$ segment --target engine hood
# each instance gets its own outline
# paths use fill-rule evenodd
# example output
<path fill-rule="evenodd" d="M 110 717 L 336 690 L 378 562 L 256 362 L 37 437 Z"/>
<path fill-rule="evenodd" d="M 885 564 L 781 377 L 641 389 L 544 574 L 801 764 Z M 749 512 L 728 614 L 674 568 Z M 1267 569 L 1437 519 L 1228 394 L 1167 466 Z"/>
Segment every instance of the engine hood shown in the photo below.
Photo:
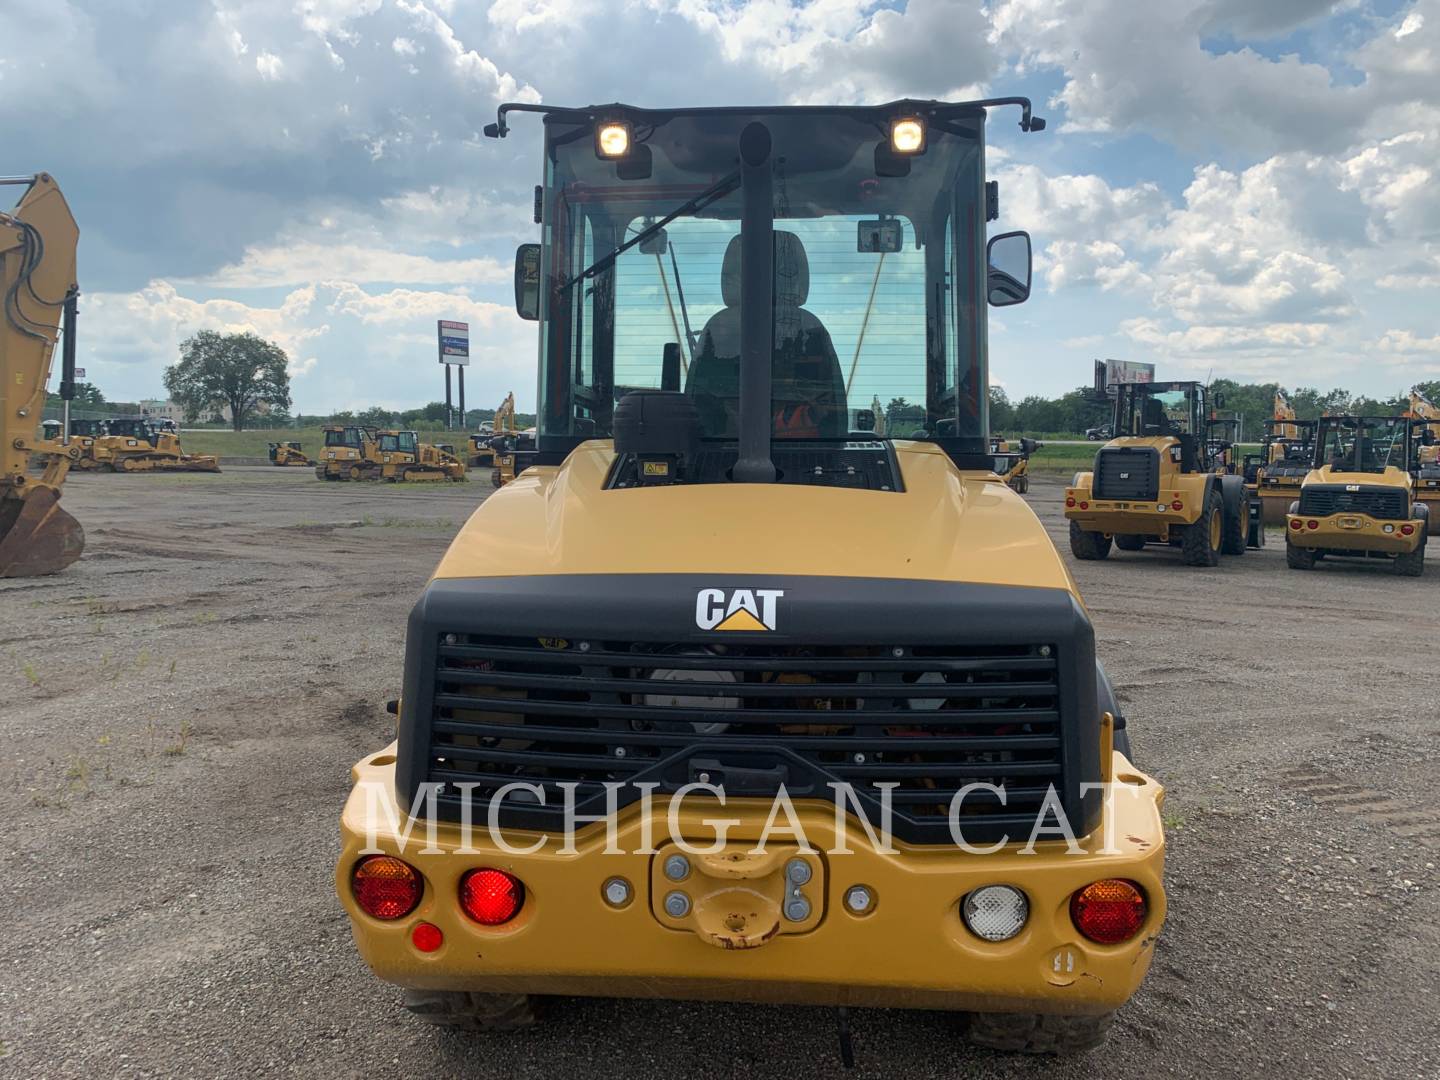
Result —
<path fill-rule="evenodd" d="M 906 490 L 900 493 L 786 485 L 707 484 L 615 490 L 603 489 L 614 451 L 608 440 L 581 444 L 560 467 L 533 467 L 485 501 L 460 531 L 436 571 L 437 579 L 575 574 L 777 574 L 949 581 L 1076 590 L 1075 584 L 1040 522 L 1024 501 L 989 472 L 960 472 L 941 450 L 926 443 L 895 443 Z"/>
<path fill-rule="evenodd" d="M 1409 489 L 1412 482 L 1410 474 L 1406 471 L 1390 466 L 1379 472 L 1357 472 L 1345 470 L 1337 470 L 1328 465 L 1311 471 L 1305 476 L 1304 484 L 1362 485 L 1369 487 L 1397 487 Z"/>

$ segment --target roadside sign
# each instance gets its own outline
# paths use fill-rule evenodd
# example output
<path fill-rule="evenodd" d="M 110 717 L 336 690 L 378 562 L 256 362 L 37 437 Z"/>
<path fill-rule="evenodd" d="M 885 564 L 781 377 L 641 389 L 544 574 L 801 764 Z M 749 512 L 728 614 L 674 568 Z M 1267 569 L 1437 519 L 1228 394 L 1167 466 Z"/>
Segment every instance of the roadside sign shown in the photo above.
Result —
<path fill-rule="evenodd" d="M 439 363 L 446 364 L 467 366 L 469 361 L 468 323 L 442 320 L 437 320 L 437 333 L 439 349 Z"/>
<path fill-rule="evenodd" d="M 1108 359 L 1104 361 L 1106 368 L 1106 384 L 1111 385 L 1145 383 L 1154 383 L 1155 364 L 1131 362 Z"/>
<path fill-rule="evenodd" d="M 74 369 L 74 377 L 78 379 L 85 378 L 86 374 L 86 369 L 84 368 L 78 367 Z"/>

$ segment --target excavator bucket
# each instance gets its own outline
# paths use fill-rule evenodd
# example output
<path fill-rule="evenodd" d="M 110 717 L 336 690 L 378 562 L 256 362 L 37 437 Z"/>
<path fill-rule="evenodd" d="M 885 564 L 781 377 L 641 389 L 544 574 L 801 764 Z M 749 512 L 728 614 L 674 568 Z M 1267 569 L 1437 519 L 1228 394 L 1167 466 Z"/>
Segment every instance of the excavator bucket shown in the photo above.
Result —
<path fill-rule="evenodd" d="M 59 491 L 47 486 L 34 486 L 23 495 L 0 500 L 0 578 L 38 576 L 59 572 L 80 557 L 84 546 L 84 531 L 76 519 L 59 506 Z"/>

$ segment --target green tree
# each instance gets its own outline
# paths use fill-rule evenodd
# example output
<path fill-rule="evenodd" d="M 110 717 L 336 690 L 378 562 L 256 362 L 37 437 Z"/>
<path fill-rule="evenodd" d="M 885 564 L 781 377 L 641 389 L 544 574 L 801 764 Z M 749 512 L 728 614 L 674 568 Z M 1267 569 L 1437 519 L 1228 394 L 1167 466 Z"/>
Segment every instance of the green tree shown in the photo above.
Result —
<path fill-rule="evenodd" d="M 357 422 L 363 426 L 382 428 L 390 428 L 397 420 L 397 414 L 382 406 L 377 405 L 364 410 L 358 414 Z"/>
<path fill-rule="evenodd" d="M 200 331 L 181 343 L 181 358 L 179 363 L 166 369 L 163 380 L 170 397 L 183 408 L 191 421 L 207 408 L 229 408 L 233 430 L 242 432 L 246 421 L 261 404 L 288 409 L 290 402 L 287 356 L 280 347 L 249 332 L 223 335 L 210 331 Z"/>
<path fill-rule="evenodd" d="M 992 432 L 999 433 L 1009 429 L 1014 425 L 1015 415 L 1015 410 L 1005 390 L 1001 387 L 992 385 L 989 389 L 989 400 L 990 428 Z"/>

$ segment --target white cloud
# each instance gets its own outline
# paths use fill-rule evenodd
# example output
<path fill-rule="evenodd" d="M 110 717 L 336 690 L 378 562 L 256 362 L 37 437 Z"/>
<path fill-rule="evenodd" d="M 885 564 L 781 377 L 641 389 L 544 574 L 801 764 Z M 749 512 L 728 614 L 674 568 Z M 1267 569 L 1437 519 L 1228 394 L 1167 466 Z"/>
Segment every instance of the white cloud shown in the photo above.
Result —
<path fill-rule="evenodd" d="M 274 81 L 280 78 L 284 65 L 282 60 L 274 54 L 269 52 L 262 52 L 256 57 L 255 66 L 262 79 L 269 81 Z"/>
<path fill-rule="evenodd" d="M 346 243 L 287 242 L 283 239 L 277 244 L 247 250 L 240 261 L 204 278 L 200 283 L 216 288 L 239 289 L 294 285 L 334 277 L 364 283 L 392 283 L 450 285 L 499 284 L 510 280 L 511 268 L 493 258 L 437 259 L 390 249 Z"/>

